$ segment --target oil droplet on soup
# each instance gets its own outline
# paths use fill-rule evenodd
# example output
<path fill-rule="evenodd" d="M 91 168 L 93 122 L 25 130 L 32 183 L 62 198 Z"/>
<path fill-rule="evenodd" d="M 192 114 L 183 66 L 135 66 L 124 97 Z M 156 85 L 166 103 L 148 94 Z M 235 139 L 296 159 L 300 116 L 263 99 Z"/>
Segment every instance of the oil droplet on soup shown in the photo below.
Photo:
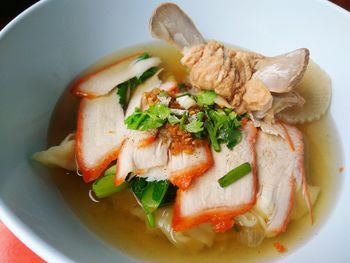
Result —
<path fill-rule="evenodd" d="M 298 220 L 290 222 L 286 232 L 274 238 L 266 238 L 258 248 L 248 248 L 236 241 L 236 234 L 233 230 L 222 234 L 216 234 L 214 245 L 210 248 L 206 248 L 198 252 L 189 252 L 175 247 L 160 231 L 147 229 L 146 223 L 130 213 L 130 208 L 136 205 L 136 201 L 130 191 L 124 191 L 95 203 L 90 200 L 88 194 L 92 184 L 85 184 L 81 177 L 72 174 L 66 176 L 66 171 L 59 169 L 49 169 L 62 195 L 73 211 L 86 226 L 98 236 L 118 249 L 142 261 L 169 262 L 258 262 L 275 259 L 282 256 L 274 247 L 274 243 L 279 242 L 288 249 L 287 255 L 293 251 L 315 235 L 332 211 L 341 179 L 338 171 L 341 164 L 335 132 L 333 128 L 331 116 L 327 115 L 314 122 L 297 126 L 303 132 L 306 152 L 305 164 L 309 184 L 321 186 L 321 192 L 315 207 L 315 223 L 311 226 L 309 214 Z M 130 53 L 137 51 L 145 51 L 154 56 L 158 56 L 162 59 L 163 75 L 171 73 L 180 83 L 186 76 L 186 71 L 180 63 L 181 55 L 177 50 L 164 44 L 156 43 L 151 43 L 132 47 L 105 58 L 91 67 L 88 71 L 92 71 Z M 70 132 L 76 129 L 76 115 L 79 99 L 70 94 L 67 89 L 58 102 L 49 126 L 48 142 L 50 146 L 58 143 Z"/>

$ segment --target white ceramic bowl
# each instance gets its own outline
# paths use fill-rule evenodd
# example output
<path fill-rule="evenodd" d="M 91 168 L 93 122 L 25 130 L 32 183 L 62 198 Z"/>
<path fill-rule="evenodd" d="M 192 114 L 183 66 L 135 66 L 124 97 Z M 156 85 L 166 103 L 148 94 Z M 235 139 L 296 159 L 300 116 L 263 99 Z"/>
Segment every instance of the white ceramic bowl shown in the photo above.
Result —
<path fill-rule="evenodd" d="M 63 200 L 51 179 L 41 167 L 33 168 L 28 159 L 34 151 L 45 147 L 48 122 L 54 106 L 61 93 L 74 76 L 98 59 L 121 48 L 151 40 L 148 30 L 148 19 L 153 9 L 160 1 L 75 0 L 39 1 L 13 21 L 0 34 L 0 103 L 1 137 L 0 219 L 28 246 L 49 262 L 67 262 L 71 261 L 86 262 L 130 262 L 134 261 L 103 242 L 85 228 L 74 215 Z M 217 39 L 263 53 L 273 55 L 301 47 L 307 47 L 311 50 L 313 59 L 330 74 L 333 84 L 333 94 L 331 112 L 335 122 L 334 130 L 338 132 L 341 141 L 345 165 L 349 163 L 349 148 L 350 82 L 350 14 L 326 1 L 312 0 L 283 1 L 279 0 L 215 1 L 184 1 L 177 1 L 191 16 L 206 37 Z M 350 180 L 344 176 L 340 196 L 332 212 L 317 236 L 289 256 L 281 259 L 285 262 L 350 262 L 350 211 Z"/>

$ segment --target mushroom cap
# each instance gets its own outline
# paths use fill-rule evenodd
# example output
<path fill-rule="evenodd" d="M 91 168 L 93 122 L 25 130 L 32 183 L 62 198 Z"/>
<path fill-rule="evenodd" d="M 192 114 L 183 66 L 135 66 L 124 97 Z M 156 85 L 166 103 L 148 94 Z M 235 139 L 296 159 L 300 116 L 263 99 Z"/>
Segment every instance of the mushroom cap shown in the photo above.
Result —
<path fill-rule="evenodd" d="M 298 83 L 303 76 L 309 61 L 309 50 L 305 48 L 301 48 L 278 56 L 272 57 L 266 57 L 259 60 L 258 61 L 255 66 L 255 72 L 252 77 L 254 79 L 260 79 L 267 87 L 271 92 L 279 93 L 283 93 L 291 91 Z"/>
<path fill-rule="evenodd" d="M 189 47 L 204 43 L 205 42 L 202 36 L 195 26 L 191 19 L 175 4 L 171 3 L 165 3 L 158 6 L 153 13 L 150 19 L 149 26 L 150 31 L 153 37 L 163 40 L 174 46 L 182 51 L 185 47 Z"/>

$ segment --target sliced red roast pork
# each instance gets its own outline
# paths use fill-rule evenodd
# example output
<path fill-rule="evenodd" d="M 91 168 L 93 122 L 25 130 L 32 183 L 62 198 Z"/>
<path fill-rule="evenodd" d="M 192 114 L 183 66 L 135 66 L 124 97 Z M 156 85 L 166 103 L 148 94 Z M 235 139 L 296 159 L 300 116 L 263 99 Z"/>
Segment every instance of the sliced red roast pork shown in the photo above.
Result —
<path fill-rule="evenodd" d="M 147 173 L 149 169 L 157 167 L 163 167 L 167 164 L 168 160 L 168 151 L 169 143 L 163 141 L 162 139 L 158 138 L 151 143 L 145 146 L 139 147 L 140 141 L 145 140 L 146 136 L 155 136 L 154 132 L 157 132 L 154 130 L 150 130 L 152 131 L 142 132 L 134 131 L 124 143 L 121 149 L 116 169 L 115 184 L 118 185 L 125 181 L 125 179 L 129 173 L 132 173 L 140 175 Z"/>
<path fill-rule="evenodd" d="M 176 185 L 181 189 L 185 190 L 189 187 L 194 178 L 201 176 L 205 172 L 213 165 L 213 159 L 211 151 L 209 146 L 206 142 L 200 146 L 195 148 L 194 153 L 190 154 L 183 152 L 179 154 L 175 155 L 169 154 L 169 162 L 167 166 L 167 171 L 169 179 L 172 183 Z"/>
<path fill-rule="evenodd" d="M 284 132 L 284 136 L 276 136 L 259 130 L 256 147 L 257 155 L 257 170 L 259 186 L 259 191 L 257 197 L 256 209 L 265 220 L 267 224 L 266 234 L 268 237 L 277 235 L 285 231 L 289 221 L 291 212 L 293 208 L 293 203 L 295 191 L 302 187 L 304 192 L 305 199 L 311 212 L 311 205 L 304 173 L 304 147 L 301 132 L 294 127 L 283 124 L 275 124 L 280 130 L 281 126 Z"/>
<path fill-rule="evenodd" d="M 95 180 L 108 166 L 111 162 L 117 158 L 119 150 L 124 139 L 125 132 L 124 119 L 124 113 L 122 108 L 119 103 L 119 97 L 116 92 L 112 92 L 108 95 L 92 99 L 84 98 L 81 101 L 78 114 L 76 141 L 76 156 L 79 169 L 82 172 L 84 181 L 89 182 Z"/>
<path fill-rule="evenodd" d="M 153 57 L 141 60 L 137 58 L 142 54 L 138 53 L 127 57 L 103 68 L 98 71 L 91 74 L 86 75 L 75 82 L 72 87 L 72 92 L 79 96 L 86 97 L 93 97 L 102 96 L 107 94 L 118 85 L 126 81 L 135 77 L 140 77 L 144 72 L 153 67 L 158 66 L 161 62 L 158 57 Z"/>
<path fill-rule="evenodd" d="M 125 179 L 129 173 L 142 174 L 155 167 L 161 167 L 166 165 L 168 161 L 168 151 L 169 143 L 157 138 L 158 129 L 156 129 L 145 131 L 127 130 L 126 135 L 126 139 L 121 148 L 116 170 L 115 183 L 117 185 L 121 184 Z M 161 82 L 158 77 L 158 73 L 137 87 L 129 103 L 126 113 L 126 118 L 132 114 L 136 108 L 141 108 L 143 94 L 161 85 Z"/>
<path fill-rule="evenodd" d="M 176 199 L 173 219 L 172 223 L 173 227 L 176 231 L 183 231 L 199 224 L 208 222 L 214 224 L 214 230 L 221 232 L 225 231 L 232 227 L 233 223 L 233 217 L 244 213 L 251 209 L 254 205 L 256 200 L 256 176 L 255 149 L 256 129 L 252 123 L 248 122 L 242 131 L 242 141 L 231 150 L 223 145 L 221 152 L 213 152 L 214 166 L 204 174 L 196 179 L 187 190 L 178 190 Z M 252 171 L 242 178 L 227 187 L 223 188 L 218 184 L 218 179 L 225 175 L 230 171 L 240 165 L 247 162 L 251 163 Z"/>
<path fill-rule="evenodd" d="M 304 158 L 304 146 L 303 137 L 301 131 L 295 127 L 281 122 L 281 126 L 285 129 L 286 136 L 289 140 L 290 146 L 291 144 L 295 160 L 294 163 L 294 167 L 293 174 L 295 178 L 296 182 L 296 191 L 302 190 L 303 196 L 309 210 L 310 214 L 311 221 L 313 224 L 313 208 L 312 203 L 308 189 L 308 186 L 305 173 Z"/>

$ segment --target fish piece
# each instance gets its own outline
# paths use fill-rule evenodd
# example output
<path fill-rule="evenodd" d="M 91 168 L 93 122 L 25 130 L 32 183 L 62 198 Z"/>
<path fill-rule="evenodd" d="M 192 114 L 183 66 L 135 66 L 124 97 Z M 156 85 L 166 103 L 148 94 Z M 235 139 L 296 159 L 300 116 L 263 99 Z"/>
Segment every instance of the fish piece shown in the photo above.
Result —
<path fill-rule="evenodd" d="M 178 190 L 175 203 L 174 214 L 172 224 L 175 231 L 182 231 L 203 223 L 209 223 L 213 224 L 214 230 L 218 232 L 222 232 L 227 230 L 233 226 L 233 218 L 250 210 L 254 205 L 256 201 L 257 184 L 256 177 L 255 144 L 257 131 L 252 123 L 248 122 L 242 130 L 242 140 L 232 151 L 222 144 L 221 152 L 213 152 L 214 166 L 204 174 L 196 179 L 187 190 Z M 252 168 L 251 172 L 236 182 L 224 188 L 219 185 L 218 180 L 230 171 L 245 162 L 249 162 Z"/>
<path fill-rule="evenodd" d="M 94 180 L 99 177 L 112 161 L 116 159 L 125 136 L 124 115 L 123 109 L 119 103 L 119 95 L 112 91 L 109 95 L 92 99 L 86 98 L 81 99 L 78 115 L 76 141 L 76 157 L 79 169 L 82 172 L 84 181 L 89 182 Z"/>
<path fill-rule="evenodd" d="M 195 178 L 200 176 L 204 174 L 213 164 L 213 159 L 211 151 L 207 142 L 203 142 L 203 146 L 195 147 L 194 152 L 190 154 L 183 152 L 179 154 L 175 155 L 169 153 L 169 161 L 167 166 L 168 176 L 171 182 L 176 185 L 183 190 L 187 189 Z"/>
<path fill-rule="evenodd" d="M 144 72 L 153 67 L 158 66 L 161 62 L 158 57 L 153 57 L 141 60 L 136 59 L 142 54 L 140 53 L 131 55 L 101 69 L 96 72 L 86 75 L 75 82 L 72 87 L 72 92 L 79 96 L 92 98 L 95 97 L 102 96 L 107 94 L 118 85 L 134 77 L 140 77 Z"/>

